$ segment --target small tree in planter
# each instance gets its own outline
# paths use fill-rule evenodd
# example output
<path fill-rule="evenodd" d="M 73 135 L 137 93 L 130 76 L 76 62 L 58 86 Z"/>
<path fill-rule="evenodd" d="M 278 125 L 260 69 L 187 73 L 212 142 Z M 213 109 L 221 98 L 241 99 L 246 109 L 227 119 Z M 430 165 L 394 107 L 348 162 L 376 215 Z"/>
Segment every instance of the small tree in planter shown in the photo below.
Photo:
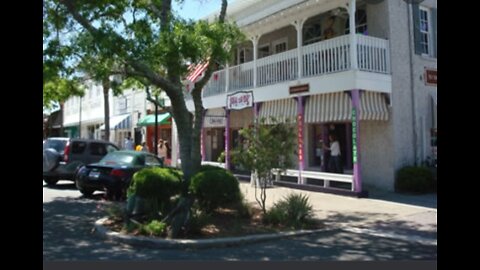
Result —
<path fill-rule="evenodd" d="M 255 183 L 255 198 L 265 214 L 266 210 L 265 204 L 266 200 L 266 189 L 273 178 L 272 169 L 274 168 L 283 171 L 293 166 L 293 157 L 296 148 L 295 137 L 296 133 L 292 123 L 287 120 L 284 122 L 278 122 L 275 118 L 271 117 L 271 124 L 265 125 L 265 118 L 260 119 L 260 124 L 240 130 L 240 134 L 243 139 L 243 143 L 237 148 L 232 151 L 232 155 L 233 161 L 241 165 L 245 168 L 253 172 L 257 180 Z M 257 188 L 260 188 L 260 198 L 257 197 Z"/>

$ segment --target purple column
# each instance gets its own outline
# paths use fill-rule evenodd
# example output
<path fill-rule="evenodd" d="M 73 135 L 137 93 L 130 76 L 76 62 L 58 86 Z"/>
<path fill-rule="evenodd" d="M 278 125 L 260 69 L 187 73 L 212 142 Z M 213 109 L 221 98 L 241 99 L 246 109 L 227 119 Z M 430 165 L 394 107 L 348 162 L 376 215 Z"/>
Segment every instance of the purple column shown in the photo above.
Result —
<path fill-rule="evenodd" d="M 303 96 L 299 96 L 295 99 L 297 99 L 297 123 L 298 145 L 298 161 L 299 173 L 298 184 L 304 184 L 304 181 L 302 176 L 302 172 L 304 169 L 304 140 L 303 136 L 304 130 L 304 98 Z"/>
<path fill-rule="evenodd" d="M 346 123 L 346 150 L 345 148 L 346 157 L 347 163 L 346 161 L 347 168 L 352 168 L 352 134 L 351 125 L 350 123 Z"/>
<path fill-rule="evenodd" d="M 226 116 L 225 135 L 225 169 L 229 170 L 230 168 L 230 150 L 229 152 L 230 146 L 230 111 L 226 108 L 225 107 Z"/>
<path fill-rule="evenodd" d="M 353 176 L 354 180 L 353 185 L 353 192 L 361 192 L 362 190 L 360 158 L 360 149 L 359 126 L 360 101 L 360 94 L 358 89 L 354 89 L 351 91 L 352 97 L 352 140 L 353 148 L 352 146 L 353 164 Z"/>
<path fill-rule="evenodd" d="M 204 122 L 206 111 L 205 109 L 202 114 L 202 122 L 201 126 L 200 141 L 201 160 L 204 161 L 206 160 L 205 145 L 205 135 Z"/>

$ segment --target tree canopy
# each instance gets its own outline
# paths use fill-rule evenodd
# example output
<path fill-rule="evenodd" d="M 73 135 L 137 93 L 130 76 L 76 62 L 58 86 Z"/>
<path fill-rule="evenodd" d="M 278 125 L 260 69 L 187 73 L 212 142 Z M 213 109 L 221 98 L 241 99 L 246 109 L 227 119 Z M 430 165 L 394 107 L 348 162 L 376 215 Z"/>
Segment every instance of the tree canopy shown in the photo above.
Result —
<path fill-rule="evenodd" d="M 222 0 L 219 16 L 212 22 L 184 20 L 172 12 L 172 0 L 45 0 L 43 5 L 44 59 L 44 72 L 48 71 L 47 81 L 57 77 L 73 81 L 80 76 L 78 73 L 80 60 L 93 56 L 104 61 L 110 61 L 107 70 L 120 74 L 125 81 L 134 80 L 148 86 L 153 86 L 166 92 L 171 101 L 171 112 L 179 131 L 181 167 L 184 173 L 184 180 L 188 184 L 190 178 L 200 167 L 200 129 L 202 121 L 203 107 L 201 97 L 201 90 L 208 81 L 216 66 L 226 63 L 232 55 L 232 48 L 243 40 L 243 36 L 238 28 L 233 24 L 225 21 L 227 0 Z M 191 92 L 195 110 L 193 114 L 187 110 L 182 81 L 188 71 L 189 64 L 207 60 L 209 64 L 205 72 L 205 76 L 196 83 Z M 187 215 L 185 210 L 192 201 L 188 199 L 181 202 L 186 202 L 179 212 L 172 213 L 173 217 L 181 216 L 173 223 L 180 224 Z M 101 71 L 101 67 L 96 66 L 95 71 Z"/>

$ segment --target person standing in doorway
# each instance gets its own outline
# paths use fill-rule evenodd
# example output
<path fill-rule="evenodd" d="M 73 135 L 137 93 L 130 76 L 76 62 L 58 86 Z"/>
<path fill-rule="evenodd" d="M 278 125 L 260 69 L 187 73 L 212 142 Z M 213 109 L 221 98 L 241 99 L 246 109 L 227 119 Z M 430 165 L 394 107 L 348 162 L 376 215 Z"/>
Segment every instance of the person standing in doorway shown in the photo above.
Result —
<path fill-rule="evenodd" d="M 324 149 L 328 151 L 330 151 L 330 157 L 328 166 L 329 170 L 329 172 L 338 173 L 343 173 L 343 167 L 341 163 L 341 152 L 340 145 L 335 135 L 330 133 L 329 137 L 330 147 L 325 146 L 324 144 Z"/>
<path fill-rule="evenodd" d="M 167 147 L 163 139 L 159 139 L 158 144 L 157 152 L 160 159 L 164 162 L 167 157 Z"/>
<path fill-rule="evenodd" d="M 125 139 L 124 144 L 125 151 L 126 150 L 134 150 L 134 143 L 132 139 L 130 134 L 129 133 Z"/>

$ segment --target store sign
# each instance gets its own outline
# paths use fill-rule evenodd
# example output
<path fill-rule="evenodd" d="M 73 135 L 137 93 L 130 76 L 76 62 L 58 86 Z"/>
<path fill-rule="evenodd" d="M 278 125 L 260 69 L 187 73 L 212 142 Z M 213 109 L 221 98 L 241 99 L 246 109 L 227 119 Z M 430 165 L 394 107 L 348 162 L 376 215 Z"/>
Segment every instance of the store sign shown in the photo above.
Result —
<path fill-rule="evenodd" d="M 437 71 L 438 70 L 434 69 L 425 68 L 425 75 L 424 73 L 425 81 L 425 85 L 433 86 L 437 86 Z"/>
<path fill-rule="evenodd" d="M 239 110 L 253 106 L 253 92 L 251 91 L 242 91 L 229 95 L 227 95 L 227 109 L 232 110 Z"/>
<path fill-rule="evenodd" d="M 295 94 L 304 92 L 308 92 L 309 90 L 309 84 L 301 84 L 303 85 L 290 86 L 289 89 L 289 93 L 291 94 Z"/>
<path fill-rule="evenodd" d="M 303 138 L 303 115 L 299 114 L 298 116 L 297 114 L 297 121 L 298 139 L 298 159 L 300 163 L 303 163 L 303 143 L 304 145 Z"/>
<path fill-rule="evenodd" d="M 205 116 L 205 127 L 221 127 L 225 126 L 225 116 L 207 116 L 209 115 Z"/>
<path fill-rule="evenodd" d="M 352 108 L 352 137 L 353 155 L 353 163 L 357 163 L 357 119 L 356 108 Z"/>

